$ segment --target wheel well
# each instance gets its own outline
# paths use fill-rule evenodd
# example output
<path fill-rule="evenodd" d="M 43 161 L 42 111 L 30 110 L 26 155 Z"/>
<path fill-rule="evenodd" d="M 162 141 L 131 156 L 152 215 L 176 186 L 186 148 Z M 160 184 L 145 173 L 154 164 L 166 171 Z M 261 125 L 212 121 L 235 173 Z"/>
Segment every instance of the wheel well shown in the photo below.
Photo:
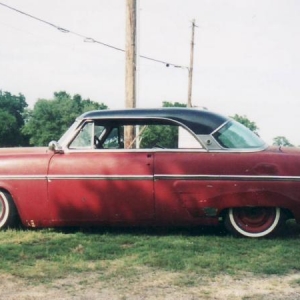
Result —
<path fill-rule="evenodd" d="M 294 219 L 295 218 L 293 214 L 290 210 L 286 208 L 282 208 L 280 207 L 282 212 L 285 216 L 286 220 L 290 219 Z M 239 206 L 235 206 L 233 207 L 228 207 L 223 209 L 219 214 L 219 220 L 220 218 L 223 223 L 225 217 L 227 213 L 230 208 L 235 208 Z"/>
<path fill-rule="evenodd" d="M 0 188 L 0 192 L 2 192 L 8 194 L 11 199 L 12 202 L 19 217 L 19 212 L 18 207 L 12 195 L 8 190 L 4 188 Z"/>
<path fill-rule="evenodd" d="M 2 204 L 4 208 L 2 212 L 1 227 L 0 229 L 15 228 L 20 226 L 20 216 L 15 201 L 12 196 L 7 189 L 1 188 L 0 187 L 1 198 Z"/>

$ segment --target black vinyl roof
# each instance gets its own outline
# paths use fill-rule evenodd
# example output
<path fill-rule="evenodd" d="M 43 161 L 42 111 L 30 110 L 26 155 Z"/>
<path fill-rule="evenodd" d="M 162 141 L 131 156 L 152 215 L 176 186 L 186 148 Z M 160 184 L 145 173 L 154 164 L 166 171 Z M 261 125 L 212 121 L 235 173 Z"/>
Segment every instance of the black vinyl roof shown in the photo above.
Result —
<path fill-rule="evenodd" d="M 164 119 L 173 120 L 185 125 L 189 128 L 196 134 L 209 134 L 228 120 L 229 118 L 206 110 L 202 110 L 195 108 L 159 108 L 155 109 L 135 109 L 113 110 L 103 110 L 91 111 L 83 114 L 77 119 L 86 119 L 109 120 L 128 120 L 154 119 Z"/>

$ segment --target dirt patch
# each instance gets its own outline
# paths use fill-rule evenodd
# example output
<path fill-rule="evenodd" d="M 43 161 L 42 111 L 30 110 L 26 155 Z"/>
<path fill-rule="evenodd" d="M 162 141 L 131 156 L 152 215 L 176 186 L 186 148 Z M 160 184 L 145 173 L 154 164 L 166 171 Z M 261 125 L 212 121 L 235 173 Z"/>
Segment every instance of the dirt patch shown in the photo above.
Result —
<path fill-rule="evenodd" d="M 254 300 L 263 299 L 271 300 L 272 299 L 300 299 L 300 272 L 286 276 L 273 276 L 257 278 L 252 275 L 246 275 L 237 277 L 233 277 L 226 275 L 222 275 L 211 279 L 192 276 L 188 276 L 178 273 L 172 273 L 142 268 L 133 276 L 101 280 L 102 274 L 96 273 L 82 274 L 61 279 L 35 286 L 22 279 L 0 274 L 0 299 L 12 300 L 61 299 L 73 299 L 78 300 L 89 299 L 114 299 L 118 300 L 133 299 L 174 299 L 178 300 L 207 299 L 229 299 L 233 300 L 244 299 Z"/>

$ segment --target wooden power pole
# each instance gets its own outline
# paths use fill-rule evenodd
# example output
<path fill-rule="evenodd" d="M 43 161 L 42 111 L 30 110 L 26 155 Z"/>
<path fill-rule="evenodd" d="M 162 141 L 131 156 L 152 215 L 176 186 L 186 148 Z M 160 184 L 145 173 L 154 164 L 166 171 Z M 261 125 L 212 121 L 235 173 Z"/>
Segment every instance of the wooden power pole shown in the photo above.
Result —
<path fill-rule="evenodd" d="M 136 0 L 126 0 L 126 80 L 125 78 L 126 97 L 125 104 L 126 108 L 136 108 Z M 124 134 L 125 144 L 125 148 L 128 148 L 134 146 L 133 143 L 135 136 L 133 126 L 126 126 Z"/>
<path fill-rule="evenodd" d="M 189 71 L 188 89 L 188 96 L 187 107 L 192 107 L 192 87 L 193 69 L 194 51 L 194 34 L 196 25 L 195 24 L 195 20 L 193 20 L 192 23 L 192 34 L 191 39 L 190 56 L 190 66 L 188 71 Z"/>
<path fill-rule="evenodd" d="M 136 0 L 126 0 L 126 108 L 132 108 L 136 107 L 136 48 Z"/>

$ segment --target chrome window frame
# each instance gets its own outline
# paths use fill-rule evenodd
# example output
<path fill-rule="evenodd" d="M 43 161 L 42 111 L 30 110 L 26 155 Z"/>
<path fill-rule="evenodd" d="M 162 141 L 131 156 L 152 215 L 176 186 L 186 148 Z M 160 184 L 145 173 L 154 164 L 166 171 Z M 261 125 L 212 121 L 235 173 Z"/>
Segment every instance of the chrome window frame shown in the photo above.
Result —
<path fill-rule="evenodd" d="M 203 152 L 208 150 L 199 138 L 192 130 L 182 123 L 172 119 L 167 118 L 151 117 L 138 117 L 120 119 L 126 123 L 126 121 L 135 121 L 138 123 L 139 121 L 150 120 L 159 122 L 160 120 L 169 122 L 171 124 L 179 126 L 183 128 L 190 134 L 192 135 L 199 144 L 199 148 L 184 148 L 170 149 L 166 148 L 158 149 L 103 149 L 95 149 L 92 147 L 88 149 L 86 148 L 70 148 L 70 145 L 76 137 L 78 133 L 87 123 L 101 121 L 101 120 L 106 121 L 121 120 L 118 118 L 109 117 L 111 118 L 99 119 L 101 118 L 89 119 L 77 119 L 67 132 L 63 136 L 59 141 L 63 140 L 64 141 L 60 144 L 65 152 L 76 152 L 80 151 L 89 152 L 126 152 L 131 151 L 135 152 L 137 151 L 141 152 L 158 151 L 165 151 L 176 152 L 180 151 L 184 152 L 199 151 Z M 74 131 L 72 133 L 71 127 Z"/>

